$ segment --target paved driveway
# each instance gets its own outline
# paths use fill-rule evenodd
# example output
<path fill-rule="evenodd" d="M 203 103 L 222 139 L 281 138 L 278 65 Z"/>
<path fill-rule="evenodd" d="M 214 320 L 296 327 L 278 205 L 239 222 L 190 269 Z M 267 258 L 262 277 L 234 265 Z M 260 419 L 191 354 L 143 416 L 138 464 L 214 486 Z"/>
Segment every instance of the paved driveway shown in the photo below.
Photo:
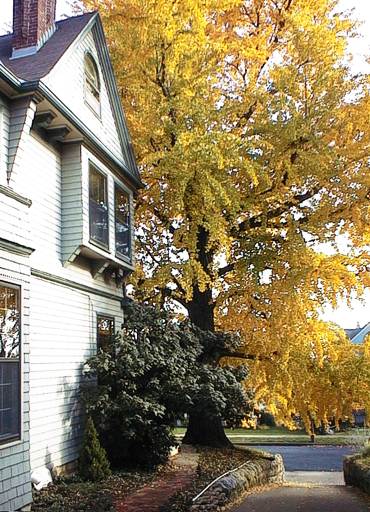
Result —
<path fill-rule="evenodd" d="M 342 471 L 342 461 L 344 456 L 354 453 L 355 448 L 348 446 L 339 447 L 335 446 L 324 446 L 314 445 L 312 446 L 253 446 L 253 448 L 259 448 L 272 453 L 280 453 L 283 458 L 286 471 Z"/>
<path fill-rule="evenodd" d="M 370 512 L 370 504 L 369 499 L 359 492 L 342 486 L 343 487 L 315 487 L 311 488 L 303 487 L 285 487 L 269 490 L 262 493 L 249 496 L 239 507 L 235 508 L 233 512 Z"/>
<path fill-rule="evenodd" d="M 351 447 L 319 446 L 312 446 L 260 446 L 259 448 L 275 453 L 280 453 L 283 457 L 287 475 L 288 485 L 248 496 L 233 512 L 370 512 L 370 499 L 359 491 L 343 486 L 342 463 L 343 456 L 353 453 L 355 449 Z"/>

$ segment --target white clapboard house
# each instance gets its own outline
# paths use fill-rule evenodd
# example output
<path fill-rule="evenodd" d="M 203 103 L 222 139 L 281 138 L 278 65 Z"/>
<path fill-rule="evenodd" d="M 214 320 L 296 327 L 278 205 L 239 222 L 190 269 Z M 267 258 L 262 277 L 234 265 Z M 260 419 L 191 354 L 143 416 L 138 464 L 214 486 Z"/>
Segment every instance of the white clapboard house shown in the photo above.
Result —
<path fill-rule="evenodd" d="M 101 22 L 96 12 L 55 22 L 55 0 L 14 0 L 13 34 L 0 37 L 0 512 L 28 509 L 31 502 L 31 473 L 44 467 L 67 468 L 77 459 L 83 427 L 78 395 L 84 361 L 121 325 L 123 318 L 122 303 L 124 278 L 133 270 L 133 196 L 141 184 L 120 102 Z"/>

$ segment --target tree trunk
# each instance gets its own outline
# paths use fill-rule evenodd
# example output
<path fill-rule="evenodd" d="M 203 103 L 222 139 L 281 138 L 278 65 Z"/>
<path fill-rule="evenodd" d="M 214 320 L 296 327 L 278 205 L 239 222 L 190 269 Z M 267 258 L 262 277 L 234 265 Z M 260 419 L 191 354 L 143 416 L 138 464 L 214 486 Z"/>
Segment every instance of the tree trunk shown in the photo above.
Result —
<path fill-rule="evenodd" d="M 208 417 L 205 413 L 194 412 L 190 414 L 188 427 L 183 442 L 188 444 L 217 447 L 231 447 L 232 445 L 225 433 L 222 423 L 222 418 L 219 416 Z M 215 331 L 214 316 L 214 305 L 212 301 L 212 291 L 208 289 L 202 293 L 195 285 L 192 300 L 188 304 L 189 317 L 192 323 L 202 330 L 211 331 Z"/>
<path fill-rule="evenodd" d="M 192 323 L 202 330 L 207 331 L 215 331 L 214 316 L 214 306 L 212 302 L 212 292 L 208 289 L 203 292 L 202 293 L 196 285 L 193 291 L 193 296 L 191 301 L 187 303 L 187 307 L 190 319 Z"/>
<path fill-rule="evenodd" d="M 202 413 L 192 413 L 189 418 L 189 424 L 185 435 L 182 442 L 186 444 L 209 446 L 220 448 L 227 447 L 232 447 L 232 444 L 226 436 L 222 424 L 221 418 L 217 417 L 213 419 L 208 417 Z"/>

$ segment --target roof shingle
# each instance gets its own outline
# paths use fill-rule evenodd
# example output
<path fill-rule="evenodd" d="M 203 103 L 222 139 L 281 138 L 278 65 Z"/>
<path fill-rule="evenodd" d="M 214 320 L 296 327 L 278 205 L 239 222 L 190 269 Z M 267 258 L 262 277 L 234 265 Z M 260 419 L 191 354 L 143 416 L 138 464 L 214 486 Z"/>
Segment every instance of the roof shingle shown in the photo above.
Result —
<path fill-rule="evenodd" d="M 38 52 L 30 56 L 14 59 L 10 59 L 12 52 L 12 34 L 0 37 L 0 61 L 14 74 L 20 79 L 27 81 L 35 81 L 39 80 L 48 74 L 76 38 L 81 32 L 96 13 L 92 12 L 86 14 L 61 20 L 56 23 L 56 31 Z"/>

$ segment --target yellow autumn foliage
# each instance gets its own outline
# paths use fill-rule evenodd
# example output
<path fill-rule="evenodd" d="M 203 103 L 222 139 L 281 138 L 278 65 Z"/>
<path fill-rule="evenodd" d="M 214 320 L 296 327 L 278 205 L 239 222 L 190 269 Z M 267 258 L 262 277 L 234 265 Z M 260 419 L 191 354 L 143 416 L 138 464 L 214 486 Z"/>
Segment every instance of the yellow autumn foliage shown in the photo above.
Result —
<path fill-rule="evenodd" d="M 370 350 L 368 340 L 362 348 L 352 347 L 341 329 L 320 320 L 319 311 L 327 303 L 337 306 L 339 300 L 361 295 L 370 282 L 370 208 L 370 129 L 369 75 L 351 75 L 348 38 L 356 32 L 356 25 L 347 13 L 338 13 L 337 0 L 85 0 L 85 7 L 99 9 L 107 34 L 120 92 L 145 186 L 137 201 L 137 246 L 140 269 L 134 278 L 136 297 L 185 309 L 198 327 L 241 332 L 244 354 L 257 357 L 250 362 L 251 374 L 246 384 L 288 426 L 293 413 L 300 412 L 307 425 L 311 417 L 325 422 L 329 416 L 344 417 L 356 401 L 370 407 Z M 337 240 L 347 237 L 347 249 L 340 251 Z"/>

